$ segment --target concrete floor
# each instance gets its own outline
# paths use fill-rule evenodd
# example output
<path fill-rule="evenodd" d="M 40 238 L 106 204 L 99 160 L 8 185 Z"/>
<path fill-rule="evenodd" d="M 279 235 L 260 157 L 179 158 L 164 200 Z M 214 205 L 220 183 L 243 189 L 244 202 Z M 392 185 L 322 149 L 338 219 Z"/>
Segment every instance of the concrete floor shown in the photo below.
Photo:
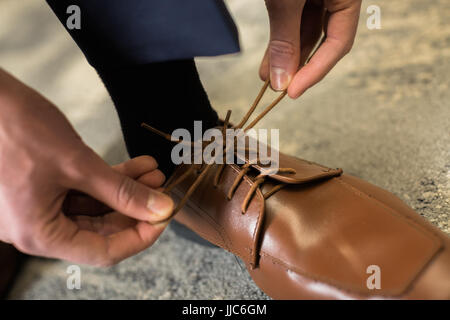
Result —
<path fill-rule="evenodd" d="M 400 1 L 364 1 L 359 31 L 353 51 L 337 66 L 327 78 L 296 101 L 285 99 L 259 126 L 267 128 L 280 128 L 281 150 L 333 167 L 342 167 L 345 172 L 361 177 L 394 193 L 438 227 L 450 234 L 449 208 L 450 204 L 450 95 L 448 75 L 450 71 L 450 2 L 446 0 L 424 1 L 420 0 Z M 66 288 L 66 262 L 35 258 L 28 261 L 10 295 L 14 299 L 117 299 L 226 299 L 267 298 L 253 283 L 234 257 L 222 250 L 179 237 L 172 225 L 152 248 L 108 270 L 82 266 L 82 289 L 73 291 Z M 107 93 L 95 73 L 43 1 L 27 0 L 0 0 L 0 56 L 1 66 L 46 95 L 62 109 L 87 143 L 110 163 L 117 163 L 127 158 L 116 114 Z M 267 18 L 262 0 L 228 0 L 228 5 L 240 29 L 243 52 L 237 55 L 198 59 L 200 72 L 212 102 L 222 116 L 231 107 L 234 120 L 244 113 L 261 85 L 257 75 L 257 69 L 268 38 Z M 368 30 L 366 26 L 366 7 L 371 4 L 379 4 L 382 14 L 382 30 Z"/>

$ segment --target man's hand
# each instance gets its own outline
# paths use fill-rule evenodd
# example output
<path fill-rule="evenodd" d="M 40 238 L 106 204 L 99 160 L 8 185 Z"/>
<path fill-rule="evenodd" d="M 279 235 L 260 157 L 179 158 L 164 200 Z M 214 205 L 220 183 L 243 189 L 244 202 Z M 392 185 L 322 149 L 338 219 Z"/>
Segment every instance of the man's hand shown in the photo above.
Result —
<path fill-rule="evenodd" d="M 266 0 L 270 23 L 270 41 L 260 68 L 260 77 L 265 81 L 269 76 L 272 88 L 277 91 L 288 90 L 288 95 L 292 98 L 297 98 L 309 88 L 321 80 L 335 65 L 338 61 L 350 51 L 355 37 L 361 4 L 361 0 Z M 306 66 L 300 69 L 304 64 L 321 36 L 323 30 L 326 36 L 325 40 Z"/>
<path fill-rule="evenodd" d="M 150 157 L 139 157 L 111 168 L 82 141 L 63 114 L 52 104 L 36 92 L 0 69 L 0 240 L 11 243 L 23 252 L 34 255 L 66 259 L 73 262 L 104 266 L 112 265 L 150 246 L 163 231 L 167 223 L 157 223 L 166 219 L 173 209 L 173 202 L 169 197 L 153 189 L 161 186 L 165 176 L 158 170 L 156 161 Z M 110 207 L 113 212 L 99 217 L 79 216 L 68 217 L 61 209 L 69 190 L 77 190 L 92 197 L 90 201 L 96 208 L 94 198 Z M 67 208 L 74 211 L 78 208 Z"/>

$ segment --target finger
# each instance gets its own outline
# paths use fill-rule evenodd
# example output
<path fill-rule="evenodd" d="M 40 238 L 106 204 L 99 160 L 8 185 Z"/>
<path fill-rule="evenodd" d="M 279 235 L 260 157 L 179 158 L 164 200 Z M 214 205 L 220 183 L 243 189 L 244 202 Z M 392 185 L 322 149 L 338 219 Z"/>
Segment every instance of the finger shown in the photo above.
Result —
<path fill-rule="evenodd" d="M 122 231 L 128 228 L 136 226 L 137 220 L 116 212 L 99 217 L 79 216 L 70 217 L 80 229 L 94 232 L 105 236 Z"/>
<path fill-rule="evenodd" d="M 166 179 L 164 174 L 159 170 L 154 170 L 154 171 L 146 173 L 139 178 L 138 181 L 139 182 L 151 188 L 155 189 L 161 187 L 164 183 Z"/>
<path fill-rule="evenodd" d="M 109 166 L 99 157 L 93 151 L 84 155 L 81 161 L 85 165 L 80 165 L 75 169 L 76 175 L 71 177 L 69 183 L 72 184 L 71 188 L 81 191 L 102 202 L 117 211 L 138 220 L 154 222 L 158 222 L 164 220 L 169 217 L 173 209 L 173 201 L 166 195 L 158 191 L 154 190 L 135 180 L 114 170 Z"/>
<path fill-rule="evenodd" d="M 306 1 L 302 12 L 300 28 L 300 60 L 299 67 L 303 66 L 312 51 L 317 43 L 322 33 L 322 26 L 323 28 L 325 10 L 323 1 L 319 0 L 315 1 Z M 259 75 L 261 80 L 265 81 L 269 75 L 269 54 L 268 48 L 266 48 L 259 71 Z"/>
<path fill-rule="evenodd" d="M 155 159 L 149 156 L 139 156 L 112 167 L 117 171 L 134 179 L 141 177 L 141 176 L 146 178 L 141 182 L 149 187 L 154 188 L 160 187 L 165 178 L 161 171 L 157 170 L 157 163 Z M 89 216 L 100 216 L 113 211 L 110 207 L 84 193 L 74 190 L 70 190 L 67 194 L 63 203 L 63 211 L 65 215 L 70 216 L 86 215 Z"/>
<path fill-rule="evenodd" d="M 338 61 L 350 51 L 355 37 L 359 16 L 360 3 L 357 3 L 356 7 L 354 6 L 334 11 L 329 12 L 329 16 L 326 39 L 308 63 L 297 72 L 288 88 L 288 95 L 292 98 L 297 98 L 309 88 L 318 82 L 335 66 Z"/>
<path fill-rule="evenodd" d="M 126 161 L 121 163 L 117 165 L 113 166 L 113 169 L 133 179 L 136 179 L 142 175 L 153 170 L 157 169 L 158 164 L 154 158 L 150 156 L 139 156 Z"/>
<path fill-rule="evenodd" d="M 44 256 L 58 258 L 78 263 L 100 266 L 110 266 L 138 253 L 152 245 L 164 230 L 168 223 L 152 225 L 146 222 L 137 222 L 135 226 L 127 228 L 119 232 L 107 236 L 103 236 L 97 233 L 81 229 L 72 221 L 61 214 L 53 223 L 53 225 L 49 227 L 54 230 L 60 230 L 58 234 L 52 236 L 53 241 L 48 241 L 43 245 L 42 249 L 33 253 Z"/>
<path fill-rule="evenodd" d="M 286 89 L 295 73 L 298 69 L 300 60 L 300 31 L 302 11 L 305 3 L 304 0 L 287 1 L 271 0 L 267 0 L 266 3 L 269 14 L 270 28 L 270 39 L 268 49 L 268 55 L 270 74 L 270 82 L 273 89 L 278 91 Z"/>

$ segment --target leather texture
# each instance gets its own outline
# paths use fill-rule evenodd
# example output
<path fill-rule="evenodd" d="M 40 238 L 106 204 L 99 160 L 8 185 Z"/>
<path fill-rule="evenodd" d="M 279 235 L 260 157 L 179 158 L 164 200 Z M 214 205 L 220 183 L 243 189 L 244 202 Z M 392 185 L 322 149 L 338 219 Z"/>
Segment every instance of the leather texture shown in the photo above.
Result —
<path fill-rule="evenodd" d="M 244 215 L 241 210 L 241 205 L 252 186 L 261 168 L 253 165 L 253 172 L 244 176 L 231 199 L 227 199 L 227 193 L 241 170 L 238 165 L 226 165 L 217 186 L 213 184 L 215 170 L 211 170 L 188 200 L 184 208 L 174 218 L 209 241 L 240 257 L 245 263 L 256 284 L 272 298 L 281 299 L 450 299 L 450 238 L 423 219 L 394 195 L 355 177 L 343 174 L 341 169 L 331 169 L 317 164 L 280 153 L 280 167 L 294 168 L 296 173 L 281 173 L 270 176 L 260 189 L 256 190 Z M 186 179 L 171 191 L 175 200 L 180 200 L 199 174 L 195 169 Z M 367 268 L 373 265 L 380 267 L 381 289 L 368 289 L 367 280 L 371 275 Z M 288 184 L 265 200 L 264 193 L 279 183 Z M 180 165 L 174 173 L 174 178 L 185 173 L 189 166 Z"/>

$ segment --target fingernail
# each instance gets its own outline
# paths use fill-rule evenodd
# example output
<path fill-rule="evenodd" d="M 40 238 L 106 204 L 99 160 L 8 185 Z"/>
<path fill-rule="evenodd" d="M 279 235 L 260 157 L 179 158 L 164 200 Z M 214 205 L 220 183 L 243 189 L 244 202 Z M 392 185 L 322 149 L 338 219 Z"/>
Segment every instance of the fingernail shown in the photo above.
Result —
<path fill-rule="evenodd" d="M 271 85 L 273 89 L 278 91 L 285 90 L 288 86 L 290 82 L 291 78 L 291 76 L 287 73 L 285 69 L 277 67 L 273 67 L 272 66 L 270 75 L 271 79 Z"/>
<path fill-rule="evenodd" d="M 171 198 L 165 194 L 154 190 L 150 190 L 149 196 L 147 204 L 147 208 L 152 212 L 152 217 L 153 217 L 152 221 L 158 221 L 166 219 L 171 213 L 173 209 L 173 202 Z"/>

